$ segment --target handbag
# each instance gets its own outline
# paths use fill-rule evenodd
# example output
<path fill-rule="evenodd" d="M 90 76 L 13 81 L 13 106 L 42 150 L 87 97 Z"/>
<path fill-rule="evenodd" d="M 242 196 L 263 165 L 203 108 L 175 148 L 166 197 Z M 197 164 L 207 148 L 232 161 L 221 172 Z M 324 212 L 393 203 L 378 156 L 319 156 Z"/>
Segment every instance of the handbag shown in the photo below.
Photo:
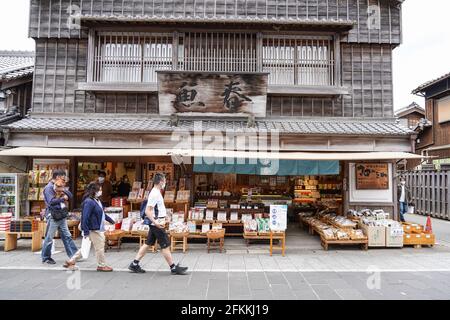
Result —
<path fill-rule="evenodd" d="M 88 237 L 83 237 L 81 245 L 81 254 L 83 259 L 88 259 L 92 242 L 91 241 Z"/>
<path fill-rule="evenodd" d="M 55 209 L 57 208 L 52 208 L 50 211 L 51 217 L 54 219 L 52 220 L 58 221 L 62 220 L 68 217 L 68 210 L 67 208 Z"/>

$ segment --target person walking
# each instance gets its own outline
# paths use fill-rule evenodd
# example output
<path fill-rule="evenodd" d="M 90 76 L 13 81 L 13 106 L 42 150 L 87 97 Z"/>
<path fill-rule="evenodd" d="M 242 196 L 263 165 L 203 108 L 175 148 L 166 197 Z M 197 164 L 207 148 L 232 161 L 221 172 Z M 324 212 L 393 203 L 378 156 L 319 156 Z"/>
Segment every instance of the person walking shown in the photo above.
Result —
<path fill-rule="evenodd" d="M 403 177 L 400 179 L 400 183 L 398 186 L 397 195 L 399 200 L 400 208 L 400 218 L 401 222 L 405 222 L 404 213 L 405 215 L 408 211 L 408 204 L 410 203 L 411 199 L 411 193 L 409 189 L 406 185 L 406 181 Z"/>
<path fill-rule="evenodd" d="M 134 260 L 129 266 L 129 270 L 134 273 L 145 273 L 145 271 L 139 264 L 142 259 L 148 251 L 149 246 L 154 246 L 157 240 L 161 248 L 161 251 L 169 267 L 172 274 L 177 275 L 181 275 L 186 274 L 188 268 L 174 263 L 173 260 L 170 249 L 170 241 L 165 229 L 166 210 L 162 193 L 166 185 L 166 177 L 161 173 L 156 173 L 153 180 L 154 186 L 149 195 L 145 212 L 145 216 L 144 223 L 149 224 L 149 231 L 146 244 L 141 247 Z"/>
<path fill-rule="evenodd" d="M 73 197 L 72 193 L 65 187 L 65 183 L 67 180 L 67 175 L 65 170 L 55 170 L 52 175 L 52 179 L 44 189 L 44 200 L 46 205 L 45 218 L 47 222 L 46 234 L 41 253 L 41 258 L 43 263 L 51 264 L 52 265 L 56 263 L 51 256 L 53 238 L 58 230 L 67 254 L 70 258 L 78 249 L 72 238 L 72 236 L 68 228 L 67 221 L 67 217 L 59 219 L 52 217 L 52 211 L 64 210 L 67 206 L 67 202 Z M 58 193 L 57 195 L 57 190 L 59 187 Z"/>
<path fill-rule="evenodd" d="M 116 224 L 114 220 L 105 214 L 103 205 L 100 200 L 102 193 L 100 185 L 96 182 L 92 182 L 87 187 L 86 192 L 83 198 L 82 207 L 81 224 L 82 234 L 84 238 L 89 237 L 94 247 L 97 260 L 97 271 L 102 272 L 112 272 L 113 268 L 107 266 L 105 256 L 105 220 L 112 224 Z M 81 248 L 66 262 L 65 267 L 70 268 L 74 268 L 77 260 L 82 259 Z"/>

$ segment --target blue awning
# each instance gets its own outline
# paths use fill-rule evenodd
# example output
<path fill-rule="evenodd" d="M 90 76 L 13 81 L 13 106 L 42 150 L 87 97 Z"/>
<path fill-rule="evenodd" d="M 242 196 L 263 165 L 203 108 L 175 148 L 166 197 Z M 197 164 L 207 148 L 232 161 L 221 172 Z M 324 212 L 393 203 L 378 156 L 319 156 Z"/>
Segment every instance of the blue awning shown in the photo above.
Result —
<path fill-rule="evenodd" d="M 232 173 L 236 174 L 257 175 L 295 176 L 302 175 L 338 175 L 340 172 L 340 168 L 339 161 L 332 160 L 328 161 L 322 160 L 269 160 L 265 161 L 250 159 L 236 159 L 212 158 L 206 158 L 196 157 L 194 161 L 194 172 L 203 173 L 220 173 L 225 174 Z"/>

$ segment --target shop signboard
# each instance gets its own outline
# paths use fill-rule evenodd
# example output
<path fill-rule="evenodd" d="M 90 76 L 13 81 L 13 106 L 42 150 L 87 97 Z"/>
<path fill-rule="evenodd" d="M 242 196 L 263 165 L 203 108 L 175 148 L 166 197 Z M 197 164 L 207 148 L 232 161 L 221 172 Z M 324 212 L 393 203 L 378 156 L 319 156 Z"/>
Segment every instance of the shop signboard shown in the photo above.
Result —
<path fill-rule="evenodd" d="M 268 73 L 221 73 L 173 71 L 158 71 L 158 78 L 159 106 L 160 114 L 166 116 L 178 113 L 192 113 L 214 115 L 222 116 L 226 114 L 238 116 L 247 115 L 253 115 L 257 117 L 266 117 Z"/>
<path fill-rule="evenodd" d="M 287 209 L 288 209 L 287 205 L 271 205 L 270 208 L 270 229 L 273 231 L 285 231 L 287 228 Z"/>
<path fill-rule="evenodd" d="M 357 163 L 356 166 L 356 189 L 361 190 L 384 190 L 389 189 L 389 168 L 387 163 Z"/>

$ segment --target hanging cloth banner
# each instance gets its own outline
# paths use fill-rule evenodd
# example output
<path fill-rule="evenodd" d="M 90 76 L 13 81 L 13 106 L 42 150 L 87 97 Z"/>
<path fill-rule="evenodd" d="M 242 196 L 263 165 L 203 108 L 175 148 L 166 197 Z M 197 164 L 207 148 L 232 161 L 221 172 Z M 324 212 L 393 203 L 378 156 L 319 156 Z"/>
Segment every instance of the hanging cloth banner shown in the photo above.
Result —
<path fill-rule="evenodd" d="M 284 176 L 311 175 L 338 175 L 340 171 L 339 161 L 335 160 L 326 161 L 312 160 L 266 160 L 268 161 L 251 159 L 235 159 L 234 163 L 230 163 L 230 159 L 216 158 L 198 158 L 196 157 L 194 161 L 194 172 L 209 173 L 221 173 L 225 174 L 232 173 L 236 174 L 259 175 Z"/>

